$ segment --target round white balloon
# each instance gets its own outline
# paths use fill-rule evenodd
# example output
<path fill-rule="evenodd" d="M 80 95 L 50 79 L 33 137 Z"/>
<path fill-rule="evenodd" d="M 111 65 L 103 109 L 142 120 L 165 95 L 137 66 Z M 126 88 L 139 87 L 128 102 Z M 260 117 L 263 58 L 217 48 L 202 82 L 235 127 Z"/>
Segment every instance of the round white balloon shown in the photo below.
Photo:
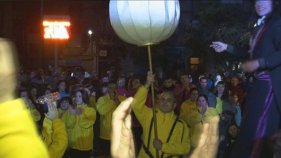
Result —
<path fill-rule="evenodd" d="M 110 0 L 110 7 L 109 5 L 110 13 L 110 18 L 111 24 L 114 30 L 119 37 L 126 42 L 132 44 L 140 46 L 158 43 L 170 37 L 173 33 L 177 27 L 180 15 L 180 6 L 178 0 L 159 0 L 155 1 L 143 0 Z"/>

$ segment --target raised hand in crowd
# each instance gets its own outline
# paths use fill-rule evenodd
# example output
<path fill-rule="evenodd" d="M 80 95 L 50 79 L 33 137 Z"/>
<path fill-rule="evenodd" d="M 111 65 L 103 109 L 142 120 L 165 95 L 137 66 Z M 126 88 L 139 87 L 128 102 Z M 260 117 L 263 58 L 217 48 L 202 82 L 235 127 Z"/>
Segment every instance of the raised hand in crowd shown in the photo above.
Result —
<path fill-rule="evenodd" d="M 53 121 L 54 120 L 58 118 L 59 118 L 59 116 L 57 106 L 57 102 L 55 101 L 53 102 L 51 102 L 47 103 L 48 109 L 48 113 L 45 114 L 45 117 Z"/>
<path fill-rule="evenodd" d="M 154 77 L 155 77 L 154 73 L 153 75 L 151 71 L 148 71 L 147 76 L 146 85 L 144 86 L 148 89 L 153 82 L 155 81 Z"/>

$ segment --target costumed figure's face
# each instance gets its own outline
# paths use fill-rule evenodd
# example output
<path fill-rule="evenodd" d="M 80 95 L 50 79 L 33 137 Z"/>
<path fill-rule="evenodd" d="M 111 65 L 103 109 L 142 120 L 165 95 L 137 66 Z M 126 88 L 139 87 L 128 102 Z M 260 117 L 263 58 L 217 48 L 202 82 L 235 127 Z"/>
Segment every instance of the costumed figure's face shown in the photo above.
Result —
<path fill-rule="evenodd" d="M 257 0 L 255 3 L 255 7 L 256 13 L 260 16 L 264 16 L 272 12 L 273 8 L 273 4 L 272 0 Z"/>

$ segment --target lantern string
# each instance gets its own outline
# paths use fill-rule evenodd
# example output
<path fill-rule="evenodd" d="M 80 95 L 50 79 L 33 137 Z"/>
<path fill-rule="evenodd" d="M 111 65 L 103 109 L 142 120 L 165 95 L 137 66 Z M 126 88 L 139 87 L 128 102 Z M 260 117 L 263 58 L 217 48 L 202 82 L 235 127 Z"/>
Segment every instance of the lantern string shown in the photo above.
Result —
<path fill-rule="evenodd" d="M 151 86 L 152 101 L 153 109 L 153 113 L 154 129 L 154 135 L 156 140 L 158 140 L 157 122 L 156 113 L 155 97 L 153 96 L 155 96 L 154 93 L 154 84 L 152 81 Z M 149 66 L 151 73 L 153 74 L 152 64 L 151 51 L 151 45 L 149 45 L 147 46 L 148 50 Z M 156 148 L 156 158 L 159 158 L 159 152 Z"/>

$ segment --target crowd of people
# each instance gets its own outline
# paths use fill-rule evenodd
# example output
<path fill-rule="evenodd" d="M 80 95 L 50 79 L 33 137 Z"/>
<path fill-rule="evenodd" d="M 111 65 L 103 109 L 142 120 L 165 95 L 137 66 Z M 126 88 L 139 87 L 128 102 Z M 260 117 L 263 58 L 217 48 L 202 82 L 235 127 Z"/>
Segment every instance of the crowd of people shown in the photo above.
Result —
<path fill-rule="evenodd" d="M 134 157 L 145 158 L 162 157 L 221 158 L 236 157 L 243 158 L 280 157 L 280 114 L 281 101 L 280 82 L 281 18 L 275 7 L 278 3 L 274 0 L 255 0 L 255 8 L 259 18 L 253 30 L 253 34 L 250 40 L 250 49 L 245 51 L 220 41 L 213 42 L 210 46 L 217 52 L 228 52 L 236 56 L 250 57 L 241 66 L 244 72 L 252 73 L 251 79 L 247 80 L 242 76 L 235 74 L 228 76 L 219 73 L 215 78 L 212 74 L 205 73 L 196 77 L 183 70 L 179 75 L 167 74 L 165 78 L 159 78 L 150 72 L 145 75 L 133 75 L 127 76 L 120 74 L 109 73 L 100 77 L 92 75 L 82 69 L 71 69 L 67 71 L 56 72 L 51 70 L 17 70 L 17 65 L 11 44 L 5 40 L 0 39 L 1 66 L 0 77 L 1 81 L 0 86 L 0 130 L 0 157 L 49 157 L 81 158 L 100 157 Z M 20 145 L 12 145 L 13 140 Z M 34 148 L 34 152 L 32 152 L 26 148 Z M 153 99 L 152 91 L 157 94 Z M 214 125 L 214 119 L 219 121 Z M 37 137 L 40 132 L 41 138 Z"/>
<path fill-rule="evenodd" d="M 209 122 L 212 117 L 218 116 L 222 119 L 219 124 L 219 148 L 218 153 L 219 157 L 225 157 L 229 154 L 237 136 L 238 135 L 244 108 L 245 92 L 244 81 L 237 75 L 225 77 L 218 81 L 206 74 L 198 76 L 198 82 L 196 82 L 196 77 L 184 72 L 179 76 L 169 76 L 162 80 L 153 77 L 154 89 L 157 95 L 156 100 L 156 105 L 162 112 L 157 113 L 157 124 L 159 140 L 155 142 L 152 138 L 154 137 L 152 121 L 152 99 L 148 88 L 150 84 L 146 79 L 146 75 L 123 76 L 109 75 L 97 78 L 82 70 L 77 71 L 75 69 L 68 72 L 54 73 L 47 73 L 41 70 L 28 72 L 20 71 L 19 77 L 21 82 L 18 87 L 18 95 L 25 100 L 39 131 L 48 132 L 53 130 L 45 131 L 46 127 L 51 125 L 53 120 L 48 117 L 49 109 L 47 101 L 42 102 L 42 99 L 46 98 L 57 103 L 58 118 L 64 123 L 67 132 L 68 148 L 64 156 L 76 157 L 105 156 L 110 157 L 110 152 L 111 126 L 112 114 L 121 102 L 129 97 L 134 97 L 135 101 L 133 108 L 132 127 L 135 143 L 136 153 L 140 152 L 145 155 L 149 150 L 155 158 L 155 148 L 162 152 L 159 154 L 178 155 L 184 155 L 188 156 L 198 145 L 203 127 L 203 123 Z M 169 133 L 172 141 L 179 141 L 173 136 L 177 134 L 182 142 L 177 145 L 174 143 L 164 145 L 165 140 Z M 173 124 L 176 118 L 177 122 L 171 134 L 170 129 Z M 162 105 L 171 104 L 172 107 L 160 109 Z M 152 80 L 151 73 L 147 78 Z"/>

